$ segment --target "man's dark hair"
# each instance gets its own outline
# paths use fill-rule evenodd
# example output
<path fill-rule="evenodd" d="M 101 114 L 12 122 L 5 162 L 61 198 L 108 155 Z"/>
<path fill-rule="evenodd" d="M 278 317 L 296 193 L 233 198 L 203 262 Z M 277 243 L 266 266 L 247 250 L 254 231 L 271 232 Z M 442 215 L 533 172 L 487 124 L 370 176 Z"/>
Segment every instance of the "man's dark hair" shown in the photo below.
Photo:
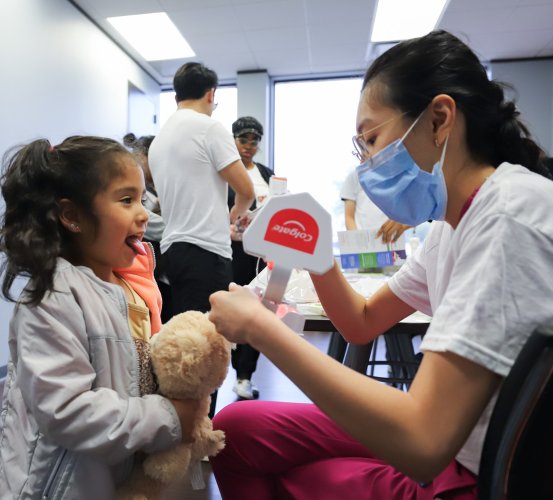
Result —
<path fill-rule="evenodd" d="M 218 78 L 216 73 L 202 64 L 197 62 L 190 62 L 183 65 L 178 69 L 174 76 L 173 83 L 174 89 L 176 93 L 176 101 L 179 102 L 183 100 L 194 99 L 199 99 L 203 97 L 208 90 L 218 87 Z"/>

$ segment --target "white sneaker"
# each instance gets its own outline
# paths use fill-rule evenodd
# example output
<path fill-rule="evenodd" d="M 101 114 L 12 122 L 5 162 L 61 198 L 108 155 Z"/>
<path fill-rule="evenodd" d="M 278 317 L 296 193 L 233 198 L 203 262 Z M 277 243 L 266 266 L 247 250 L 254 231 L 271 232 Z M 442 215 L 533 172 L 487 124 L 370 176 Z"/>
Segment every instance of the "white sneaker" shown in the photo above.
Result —
<path fill-rule="evenodd" d="M 259 392 L 255 386 L 254 386 L 250 380 L 246 379 L 236 380 L 233 387 L 233 391 L 241 398 L 250 400 L 255 399 L 259 397 Z"/>

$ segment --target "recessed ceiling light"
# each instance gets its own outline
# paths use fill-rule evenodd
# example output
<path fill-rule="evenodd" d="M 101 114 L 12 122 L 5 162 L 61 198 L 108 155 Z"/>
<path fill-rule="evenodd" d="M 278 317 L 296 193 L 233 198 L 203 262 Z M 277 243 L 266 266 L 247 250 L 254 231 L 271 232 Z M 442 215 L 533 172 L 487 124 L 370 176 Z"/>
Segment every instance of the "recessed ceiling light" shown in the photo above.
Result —
<path fill-rule="evenodd" d="M 378 0 L 376 11 L 371 34 L 371 42 L 375 43 L 397 41 L 422 36 L 433 30 L 439 22 L 449 0 Z"/>
<path fill-rule="evenodd" d="M 156 13 L 114 17 L 107 18 L 108 22 L 147 60 L 162 60 L 194 57 L 195 53 L 165 12 Z"/>

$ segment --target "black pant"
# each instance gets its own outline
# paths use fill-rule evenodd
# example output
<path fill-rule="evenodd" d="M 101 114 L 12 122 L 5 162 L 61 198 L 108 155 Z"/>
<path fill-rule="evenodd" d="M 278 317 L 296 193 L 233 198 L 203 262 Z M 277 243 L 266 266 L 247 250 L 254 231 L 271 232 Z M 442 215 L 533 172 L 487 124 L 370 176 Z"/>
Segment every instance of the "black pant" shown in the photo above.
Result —
<path fill-rule="evenodd" d="M 231 353 L 232 366 L 236 371 L 237 379 L 246 379 L 251 380 L 252 375 L 256 369 L 258 360 L 260 353 L 248 344 L 237 344 L 236 348 Z"/>
<path fill-rule="evenodd" d="M 174 315 L 191 310 L 206 312 L 210 310 L 209 296 L 216 291 L 227 290 L 232 277 L 232 271 L 231 260 L 189 243 L 178 242 L 172 244 L 164 255 L 166 256 L 165 265 L 165 270 L 170 282 L 171 289 L 172 311 Z"/>
<path fill-rule="evenodd" d="M 254 279 L 258 272 L 262 270 L 266 265 L 263 260 L 245 253 L 243 249 L 243 245 L 241 241 L 232 241 L 232 247 L 233 257 L 232 261 L 233 281 L 240 285 L 247 285 Z M 251 380 L 252 375 L 256 369 L 258 360 L 260 353 L 248 344 L 239 344 L 232 352 L 232 366 L 236 371 L 238 379 L 246 379 Z"/>
<path fill-rule="evenodd" d="M 232 271 L 231 260 L 189 243 L 183 242 L 177 242 L 172 244 L 165 253 L 165 271 L 170 283 L 171 291 L 172 315 L 191 310 L 206 312 L 210 309 L 209 296 L 213 293 L 220 290 L 227 290 L 232 277 Z M 217 392 L 212 394 L 209 417 L 213 417 L 215 411 Z"/>

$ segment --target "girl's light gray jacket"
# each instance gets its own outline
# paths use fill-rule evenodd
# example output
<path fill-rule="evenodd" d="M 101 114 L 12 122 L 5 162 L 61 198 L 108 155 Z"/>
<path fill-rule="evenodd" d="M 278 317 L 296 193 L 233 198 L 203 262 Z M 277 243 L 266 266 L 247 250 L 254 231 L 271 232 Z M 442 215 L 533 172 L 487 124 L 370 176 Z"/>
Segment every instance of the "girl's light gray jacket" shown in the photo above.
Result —
<path fill-rule="evenodd" d="M 173 406 L 168 400 L 158 395 L 138 396 L 138 361 L 127 321 L 127 304 L 122 289 L 98 279 L 87 267 L 75 267 L 60 258 L 54 280 L 54 292 L 46 295 L 41 304 L 35 307 L 16 305 L 9 329 L 9 359 L 0 420 L 0 499 L 108 499 L 113 497 L 116 485 L 126 478 L 132 465 L 134 452 L 141 450 L 147 453 L 172 448 L 181 441 L 180 423 Z"/>

